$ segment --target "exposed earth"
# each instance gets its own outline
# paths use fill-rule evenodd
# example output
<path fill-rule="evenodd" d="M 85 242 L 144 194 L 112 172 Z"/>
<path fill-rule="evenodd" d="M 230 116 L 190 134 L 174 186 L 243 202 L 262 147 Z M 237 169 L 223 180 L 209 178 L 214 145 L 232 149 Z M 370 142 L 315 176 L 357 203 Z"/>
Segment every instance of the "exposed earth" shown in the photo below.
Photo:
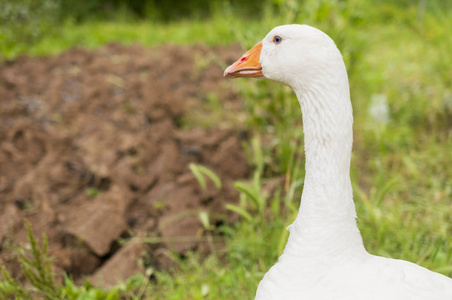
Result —
<path fill-rule="evenodd" d="M 235 60 L 242 52 L 238 46 L 211 48 L 200 46 L 164 46 L 150 50 L 139 45 L 126 46 L 113 44 L 96 50 L 74 49 L 57 56 L 32 58 L 24 57 L 0 64 L 0 259 L 15 276 L 21 276 L 12 246 L 16 242 L 27 243 L 24 218 L 29 219 L 37 238 L 45 232 L 48 237 L 54 270 L 58 273 L 66 272 L 78 281 L 86 276 L 108 285 L 141 271 L 147 266 L 169 268 L 168 250 L 182 254 L 191 249 L 209 250 L 205 236 L 208 231 L 202 223 L 199 213 L 206 212 L 212 225 L 234 221 L 234 215 L 225 211 L 225 204 L 236 201 L 238 197 L 232 185 L 234 181 L 249 176 L 249 166 L 241 145 L 247 135 L 230 128 L 184 128 L 184 116 L 191 110 L 203 105 L 208 94 L 214 92 L 221 101 L 237 101 L 238 97 L 225 82 L 219 62 L 225 65 Z M 207 178 L 208 187 L 204 191 L 189 168 L 190 162 L 203 165 L 215 172 L 222 179 L 222 188 L 218 188 Z M 152 243 L 146 243 L 144 237 L 153 237 Z"/>

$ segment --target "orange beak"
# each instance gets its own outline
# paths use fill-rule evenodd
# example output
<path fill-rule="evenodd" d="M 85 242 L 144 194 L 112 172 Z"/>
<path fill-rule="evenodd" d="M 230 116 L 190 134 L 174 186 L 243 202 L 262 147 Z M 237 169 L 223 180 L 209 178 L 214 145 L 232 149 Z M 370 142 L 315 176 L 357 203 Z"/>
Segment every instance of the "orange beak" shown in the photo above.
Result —
<path fill-rule="evenodd" d="M 258 43 L 241 57 L 240 59 L 235 62 L 224 71 L 224 77 L 230 77 L 234 78 L 241 77 L 263 77 L 262 68 L 260 64 L 260 57 L 262 46 L 262 41 Z"/>

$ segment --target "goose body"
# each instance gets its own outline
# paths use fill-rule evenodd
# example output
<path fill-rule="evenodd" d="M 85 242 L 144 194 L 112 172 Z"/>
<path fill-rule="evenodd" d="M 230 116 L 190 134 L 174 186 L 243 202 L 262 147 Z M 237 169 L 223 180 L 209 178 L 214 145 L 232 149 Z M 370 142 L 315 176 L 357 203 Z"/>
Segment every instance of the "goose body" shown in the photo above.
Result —
<path fill-rule="evenodd" d="M 260 42 L 224 71 L 226 77 L 264 77 L 292 87 L 296 94 L 302 110 L 306 163 L 306 174 L 300 207 L 296 220 L 289 228 L 290 233 L 286 248 L 276 264 L 266 273 L 257 290 L 255 299 L 452 299 L 452 279 L 409 262 L 370 255 L 365 249 L 356 222 L 356 214 L 349 172 L 353 137 L 352 130 L 353 118 L 347 73 L 341 55 L 334 42 L 323 32 L 307 25 L 283 25 L 275 28 Z"/>

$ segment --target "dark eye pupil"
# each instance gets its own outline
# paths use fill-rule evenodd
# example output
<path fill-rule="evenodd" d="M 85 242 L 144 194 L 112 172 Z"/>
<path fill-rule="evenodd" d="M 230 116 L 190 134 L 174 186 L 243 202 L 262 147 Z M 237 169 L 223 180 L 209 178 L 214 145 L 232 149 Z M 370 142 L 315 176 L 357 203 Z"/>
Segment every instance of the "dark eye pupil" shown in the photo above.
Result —
<path fill-rule="evenodd" d="M 275 36 L 277 37 L 274 37 L 274 42 L 276 43 L 280 43 L 281 42 L 281 38 L 279 36 Z"/>

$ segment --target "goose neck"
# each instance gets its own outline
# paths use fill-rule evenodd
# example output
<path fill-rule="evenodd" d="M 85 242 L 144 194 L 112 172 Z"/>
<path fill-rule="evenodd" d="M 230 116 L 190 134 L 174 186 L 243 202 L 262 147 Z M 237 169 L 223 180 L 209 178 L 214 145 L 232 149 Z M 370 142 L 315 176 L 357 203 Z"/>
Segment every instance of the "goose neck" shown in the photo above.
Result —
<path fill-rule="evenodd" d="M 331 80 L 334 76 L 307 87 L 294 88 L 300 103 L 302 111 L 306 162 L 306 170 L 304 186 L 299 212 L 295 221 L 291 226 L 291 232 L 285 252 L 308 257 L 316 256 L 324 258 L 333 253 L 332 257 L 336 257 L 338 252 L 364 252 L 362 240 L 356 224 L 356 215 L 350 178 L 350 162 L 353 136 L 352 131 L 353 118 L 347 77 L 345 72 L 345 76 L 336 76 L 337 80 Z"/>

